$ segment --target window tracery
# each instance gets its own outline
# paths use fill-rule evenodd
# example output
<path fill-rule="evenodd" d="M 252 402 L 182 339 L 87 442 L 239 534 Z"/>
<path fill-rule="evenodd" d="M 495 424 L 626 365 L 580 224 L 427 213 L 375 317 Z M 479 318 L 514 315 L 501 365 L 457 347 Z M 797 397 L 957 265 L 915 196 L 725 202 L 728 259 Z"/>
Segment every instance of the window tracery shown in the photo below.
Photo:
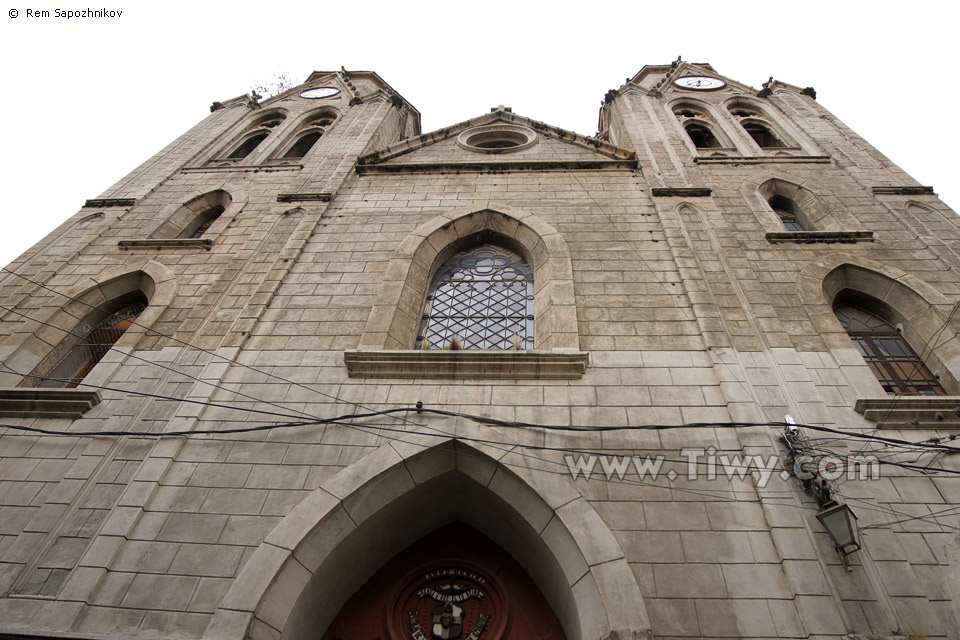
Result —
<path fill-rule="evenodd" d="M 456 254 L 444 262 L 435 272 L 426 298 L 416 345 L 418 349 L 444 348 L 449 349 L 532 349 L 534 345 L 534 292 L 533 271 L 524 259 L 515 253 L 494 245 L 486 244 Z"/>

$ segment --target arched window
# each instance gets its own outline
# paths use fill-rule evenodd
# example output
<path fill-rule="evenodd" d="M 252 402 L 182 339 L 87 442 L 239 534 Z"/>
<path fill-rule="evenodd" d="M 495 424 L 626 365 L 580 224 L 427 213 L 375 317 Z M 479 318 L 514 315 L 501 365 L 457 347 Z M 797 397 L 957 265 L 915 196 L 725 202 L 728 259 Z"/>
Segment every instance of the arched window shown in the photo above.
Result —
<path fill-rule="evenodd" d="M 688 124 L 685 128 L 688 135 L 694 144 L 698 149 L 703 148 L 719 148 L 721 146 L 711 131 L 705 126 L 697 124 Z"/>
<path fill-rule="evenodd" d="M 718 126 L 705 107 L 684 102 L 672 106 L 673 113 L 684 129 L 697 149 L 711 149 L 724 148 L 725 146 L 714 132 Z"/>
<path fill-rule="evenodd" d="M 230 159 L 242 159 L 246 157 L 261 143 L 267 138 L 268 133 L 264 132 L 265 133 L 259 133 L 248 138 L 233 151 L 228 157 Z"/>
<path fill-rule="evenodd" d="M 767 126 L 758 122 L 744 122 L 743 127 L 746 131 L 761 148 L 780 148 L 785 146 Z"/>
<path fill-rule="evenodd" d="M 515 253 L 494 245 L 486 244 L 456 254 L 444 262 L 434 274 L 425 303 L 416 344 L 417 349 L 532 349 L 534 345 L 534 302 L 533 271 L 524 259 Z"/>
<path fill-rule="evenodd" d="M 337 118 L 337 112 L 332 109 L 326 108 L 305 118 L 297 129 L 295 142 L 281 155 L 283 159 L 298 159 L 306 156 Z"/>
<path fill-rule="evenodd" d="M 224 211 L 224 207 L 218 205 L 204 211 L 196 218 L 194 222 L 196 226 L 192 229 L 188 227 L 179 237 L 194 239 L 201 237 Z"/>
<path fill-rule="evenodd" d="M 44 378 L 36 385 L 42 387 L 76 387 L 90 371 L 106 354 L 143 311 L 147 305 L 147 299 L 141 292 L 137 291 L 117 299 L 110 305 L 102 309 L 96 309 L 85 318 L 84 322 L 63 341 L 57 350 L 66 352 L 46 373 L 38 374 Z"/>
<path fill-rule="evenodd" d="M 735 117 L 746 132 L 761 149 L 784 148 L 789 146 L 783 142 L 782 135 L 775 133 L 774 127 L 770 124 L 771 119 L 760 106 L 738 101 L 729 106 L 729 112 Z"/>
<path fill-rule="evenodd" d="M 318 131 L 314 131 L 301 136 L 287 152 L 283 157 L 286 158 L 303 158 L 307 153 L 320 138 L 323 132 Z"/>
<path fill-rule="evenodd" d="M 801 220 L 803 216 L 802 212 L 796 202 L 789 198 L 779 194 L 775 194 L 770 199 L 768 203 L 781 220 L 784 226 L 787 231 L 803 231 L 807 230 Z"/>
<path fill-rule="evenodd" d="M 896 328 L 876 314 L 850 302 L 843 301 L 834 307 L 834 313 L 888 395 L 945 395 L 945 391 L 938 380 L 924 363 L 916 352 Z M 860 294 L 858 298 L 869 299 L 866 295 Z"/>
<path fill-rule="evenodd" d="M 219 156 L 221 161 L 238 161 L 248 157 L 270 134 L 278 126 L 287 118 L 283 113 L 273 112 L 259 117 L 247 127 L 239 137 L 239 143 L 236 138 L 227 149 L 233 149 L 228 154 Z M 224 154 L 225 150 L 219 153 Z"/>

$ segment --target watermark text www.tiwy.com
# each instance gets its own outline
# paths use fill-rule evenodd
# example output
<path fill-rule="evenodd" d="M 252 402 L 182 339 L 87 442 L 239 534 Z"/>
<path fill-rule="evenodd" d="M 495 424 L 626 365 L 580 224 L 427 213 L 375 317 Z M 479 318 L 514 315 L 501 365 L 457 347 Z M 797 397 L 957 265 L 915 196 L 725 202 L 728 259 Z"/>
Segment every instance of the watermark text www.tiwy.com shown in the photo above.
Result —
<path fill-rule="evenodd" d="M 849 480 L 872 480 L 880 477 L 878 458 L 871 456 L 864 456 L 853 459 L 833 456 L 825 456 L 814 459 L 806 457 L 797 458 L 789 470 L 785 468 L 783 458 L 774 454 L 764 456 L 722 452 L 712 448 L 687 448 L 679 451 L 680 460 L 662 455 L 611 456 L 588 454 L 565 455 L 564 460 L 573 479 L 603 476 L 606 481 L 627 481 L 634 479 L 653 481 L 664 478 L 671 482 L 681 477 L 688 480 L 745 479 L 752 476 L 759 487 L 764 488 L 776 473 L 783 481 L 793 475 L 804 481 L 817 476 L 830 480 L 845 478 Z"/>

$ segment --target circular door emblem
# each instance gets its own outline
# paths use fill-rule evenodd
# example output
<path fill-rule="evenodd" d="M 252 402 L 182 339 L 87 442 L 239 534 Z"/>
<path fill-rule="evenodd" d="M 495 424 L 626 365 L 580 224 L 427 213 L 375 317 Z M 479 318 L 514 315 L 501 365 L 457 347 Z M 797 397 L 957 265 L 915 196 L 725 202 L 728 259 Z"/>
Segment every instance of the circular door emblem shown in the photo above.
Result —
<path fill-rule="evenodd" d="M 500 584 L 476 567 L 464 564 L 445 564 L 420 570 L 406 579 L 394 598 L 388 622 L 390 637 L 420 640 L 496 640 L 502 637 L 509 620 Z"/>
<path fill-rule="evenodd" d="M 708 90 L 719 89 L 725 86 L 725 82 L 718 78 L 702 76 L 687 76 L 675 80 L 674 83 L 678 86 L 682 88 L 698 90 Z"/>
<path fill-rule="evenodd" d="M 299 93 L 300 97 L 308 99 L 317 99 L 331 97 L 339 93 L 340 91 L 337 87 L 318 87 L 304 90 Z"/>

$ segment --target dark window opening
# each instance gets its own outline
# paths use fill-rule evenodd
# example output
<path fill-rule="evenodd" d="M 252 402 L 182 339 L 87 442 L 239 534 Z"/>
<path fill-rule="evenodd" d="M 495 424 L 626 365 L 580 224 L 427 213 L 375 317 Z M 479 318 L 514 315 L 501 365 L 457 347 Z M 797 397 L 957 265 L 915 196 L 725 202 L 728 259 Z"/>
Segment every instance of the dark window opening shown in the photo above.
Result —
<path fill-rule="evenodd" d="M 765 126 L 758 123 L 747 123 L 743 125 L 747 132 L 761 148 L 778 148 L 786 146 Z"/>
<path fill-rule="evenodd" d="M 875 314 L 847 303 L 841 303 L 834 307 L 834 312 L 862 356 L 888 395 L 947 395 L 939 381 L 897 329 Z"/>
<path fill-rule="evenodd" d="M 322 136 L 322 132 L 311 132 L 299 138 L 296 142 L 287 152 L 284 156 L 284 158 L 300 158 L 304 157 L 319 139 Z"/>
<path fill-rule="evenodd" d="M 251 137 L 246 140 L 229 155 L 228 158 L 233 159 L 242 159 L 246 157 L 262 142 L 267 138 L 268 134 L 265 132 Z"/>
<path fill-rule="evenodd" d="M 701 125 L 691 124 L 685 127 L 686 132 L 694 144 L 696 148 L 720 148 L 720 144 L 714 135 L 707 127 Z"/>
<path fill-rule="evenodd" d="M 194 239 L 201 237 L 224 211 L 224 207 L 220 206 L 216 206 L 200 214 L 196 219 L 199 223 L 197 227 L 188 233 L 186 229 L 183 237 Z"/>

